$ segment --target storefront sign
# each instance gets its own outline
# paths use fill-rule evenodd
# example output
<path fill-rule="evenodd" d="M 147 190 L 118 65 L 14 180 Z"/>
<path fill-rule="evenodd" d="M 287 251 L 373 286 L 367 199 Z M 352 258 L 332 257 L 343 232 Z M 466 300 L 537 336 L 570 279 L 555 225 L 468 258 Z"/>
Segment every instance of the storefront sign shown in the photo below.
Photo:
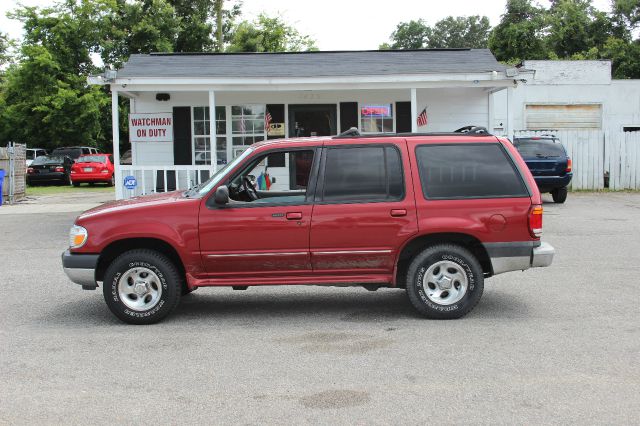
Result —
<path fill-rule="evenodd" d="M 284 136 L 285 134 L 285 130 L 284 123 L 270 123 L 267 133 L 268 136 Z"/>
<path fill-rule="evenodd" d="M 173 117 L 172 113 L 133 113 L 129 115 L 129 128 L 130 142 L 173 142 Z"/>
<path fill-rule="evenodd" d="M 391 116 L 391 105 L 370 105 L 361 107 L 361 116 L 372 116 L 387 117 Z"/>

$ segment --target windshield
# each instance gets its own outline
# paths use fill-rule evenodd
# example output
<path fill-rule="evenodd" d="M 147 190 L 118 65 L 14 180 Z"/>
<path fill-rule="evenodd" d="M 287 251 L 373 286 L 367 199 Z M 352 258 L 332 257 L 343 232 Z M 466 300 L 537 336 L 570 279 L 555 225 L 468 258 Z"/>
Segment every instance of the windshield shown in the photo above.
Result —
<path fill-rule="evenodd" d="M 54 164 L 60 164 L 64 163 L 64 161 L 63 157 L 51 156 L 39 156 L 41 157 L 37 157 L 33 162 L 32 165 Z"/>
<path fill-rule="evenodd" d="M 206 181 L 195 187 L 190 190 L 187 196 L 190 196 L 196 193 L 200 196 L 204 196 L 215 186 L 219 183 L 224 176 L 228 170 L 232 169 L 246 158 L 253 152 L 253 148 L 248 148 L 239 156 L 234 159 L 224 167 L 218 171 Z"/>
<path fill-rule="evenodd" d="M 523 157 L 563 157 L 566 155 L 563 147 L 559 142 L 547 139 L 531 140 L 525 139 L 516 141 L 515 146 Z"/>
<path fill-rule="evenodd" d="M 90 156 L 85 156 L 78 158 L 76 162 L 79 163 L 106 163 L 106 156 L 102 155 L 94 155 Z"/>

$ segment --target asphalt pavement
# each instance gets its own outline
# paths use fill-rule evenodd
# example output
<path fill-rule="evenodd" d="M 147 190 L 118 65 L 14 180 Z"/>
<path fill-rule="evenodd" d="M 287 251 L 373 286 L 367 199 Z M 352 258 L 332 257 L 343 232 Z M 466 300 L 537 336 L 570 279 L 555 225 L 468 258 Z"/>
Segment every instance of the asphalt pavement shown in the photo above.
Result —
<path fill-rule="evenodd" d="M 544 239 L 556 247 L 557 254 L 552 267 L 500 275 L 485 281 L 485 295 L 471 315 L 456 321 L 432 321 L 417 317 L 403 290 L 383 289 L 373 293 L 361 288 L 267 287 L 238 291 L 227 289 L 201 289 L 184 298 L 176 311 L 163 322 L 152 326 L 129 326 L 118 321 L 108 310 L 99 291 L 85 291 L 68 281 L 60 266 L 60 254 L 67 246 L 69 227 L 87 200 L 77 201 L 76 207 L 23 209 L 0 213 L 0 424 L 442 424 L 638 424 L 640 420 L 640 193 L 570 193 L 566 205 L 545 204 Z"/>

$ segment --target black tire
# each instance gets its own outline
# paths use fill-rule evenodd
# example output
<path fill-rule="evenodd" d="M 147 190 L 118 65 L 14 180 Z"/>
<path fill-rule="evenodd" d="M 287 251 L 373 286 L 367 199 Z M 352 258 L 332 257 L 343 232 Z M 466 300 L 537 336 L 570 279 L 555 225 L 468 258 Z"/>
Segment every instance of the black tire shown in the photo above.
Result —
<path fill-rule="evenodd" d="M 115 177 L 113 174 L 111 178 L 108 182 L 107 180 L 107 185 L 111 187 L 115 186 Z"/>
<path fill-rule="evenodd" d="M 124 253 L 116 258 L 109 266 L 105 272 L 103 290 L 103 294 L 108 307 L 120 320 L 130 324 L 150 324 L 158 322 L 163 319 L 173 311 L 178 304 L 180 299 L 183 279 L 175 265 L 164 255 L 156 251 L 145 249 L 136 249 Z M 119 291 L 119 280 L 126 274 L 138 268 L 149 270 L 155 274 L 155 278 L 151 278 L 154 282 L 156 277 L 159 282 L 155 283 L 155 288 L 161 287 L 161 293 L 156 303 L 147 310 L 137 310 L 129 308 L 121 298 Z M 136 301 L 131 298 L 130 303 Z"/>
<path fill-rule="evenodd" d="M 469 313 L 477 304 L 482 296 L 484 285 L 484 277 L 482 269 L 476 257 L 468 250 L 460 246 L 449 244 L 430 246 L 414 257 L 408 269 L 406 285 L 407 293 L 411 302 L 420 314 L 431 319 L 457 319 Z M 430 298 L 425 291 L 425 286 L 432 287 L 438 290 L 437 284 L 430 282 L 422 284 L 426 274 L 434 271 L 438 273 L 439 266 L 435 266 L 440 262 L 449 262 L 454 264 L 452 269 L 458 268 L 458 274 L 451 275 L 452 279 L 449 285 L 453 288 L 460 288 L 461 282 L 455 279 L 456 275 L 464 282 L 466 277 L 466 291 L 461 292 L 461 298 L 454 302 L 454 297 L 449 305 L 443 298 L 443 303 L 438 303 Z M 441 289 L 442 294 L 454 294 Z M 436 269 L 429 270 L 433 265 Z"/>
<path fill-rule="evenodd" d="M 72 182 L 72 185 L 75 187 L 79 187 L 80 185 L 80 183 L 78 182 Z"/>
<path fill-rule="evenodd" d="M 552 198 L 555 203 L 563 203 L 566 201 L 568 193 L 567 188 L 568 187 L 561 187 L 563 188 L 558 188 L 551 191 Z"/>

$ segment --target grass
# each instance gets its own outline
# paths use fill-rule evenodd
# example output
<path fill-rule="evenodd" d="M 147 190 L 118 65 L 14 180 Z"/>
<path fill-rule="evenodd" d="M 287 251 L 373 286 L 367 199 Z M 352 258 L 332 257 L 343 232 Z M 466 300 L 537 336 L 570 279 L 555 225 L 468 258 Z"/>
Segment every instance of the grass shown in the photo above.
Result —
<path fill-rule="evenodd" d="M 53 195 L 62 194 L 97 192 L 107 193 L 115 191 L 114 187 L 110 187 L 103 184 L 97 184 L 94 186 L 89 186 L 84 184 L 79 187 L 75 187 L 68 185 L 46 185 L 31 186 L 27 186 L 26 191 L 26 196 Z"/>

